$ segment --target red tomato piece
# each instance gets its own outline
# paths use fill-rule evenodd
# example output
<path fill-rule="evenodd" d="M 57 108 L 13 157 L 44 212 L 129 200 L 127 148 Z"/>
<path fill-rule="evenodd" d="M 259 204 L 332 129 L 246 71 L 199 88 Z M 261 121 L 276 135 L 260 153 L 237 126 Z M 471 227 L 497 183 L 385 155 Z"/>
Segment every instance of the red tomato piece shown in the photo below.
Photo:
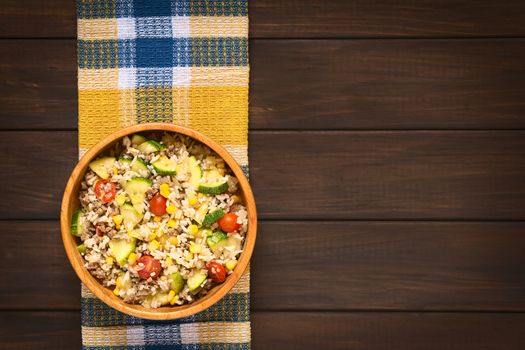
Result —
<path fill-rule="evenodd" d="M 226 277 L 226 271 L 222 264 L 219 263 L 215 261 L 211 261 L 208 265 L 207 267 L 208 269 L 208 273 L 210 277 L 214 282 L 221 283 L 225 281 Z"/>
<path fill-rule="evenodd" d="M 221 218 L 218 220 L 219 225 L 223 231 L 229 233 L 237 230 L 240 228 L 240 224 L 237 223 L 238 216 L 237 215 L 232 213 L 227 213 L 229 214 L 226 214 Z"/>
<path fill-rule="evenodd" d="M 98 225 L 95 225 L 96 234 L 101 237 L 105 234 L 103 232 Z"/>
<path fill-rule="evenodd" d="M 114 184 L 108 180 L 104 179 L 105 180 L 100 180 L 96 182 L 94 186 L 94 190 L 95 194 L 99 200 L 100 200 L 104 203 L 108 203 L 112 201 L 115 197 L 116 195 L 116 188 L 115 184 Z"/>
<path fill-rule="evenodd" d="M 160 262 L 149 255 L 143 255 L 138 259 L 136 263 L 145 265 L 143 269 L 137 271 L 140 278 L 145 279 L 157 277 L 160 275 L 161 270 L 161 266 Z"/>
<path fill-rule="evenodd" d="M 167 199 L 164 197 L 159 193 L 156 193 L 152 198 L 149 203 L 150 205 L 150 210 L 154 215 L 161 216 L 165 214 L 166 214 L 166 205 Z"/>

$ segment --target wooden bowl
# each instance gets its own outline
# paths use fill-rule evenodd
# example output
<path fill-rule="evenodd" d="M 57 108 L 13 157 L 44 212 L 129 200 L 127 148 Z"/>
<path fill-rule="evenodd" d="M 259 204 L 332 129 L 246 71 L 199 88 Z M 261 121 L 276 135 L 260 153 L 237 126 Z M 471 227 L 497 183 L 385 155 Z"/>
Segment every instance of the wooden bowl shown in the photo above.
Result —
<path fill-rule="evenodd" d="M 175 319 L 192 315 L 201 312 L 216 303 L 228 293 L 237 282 L 247 267 L 255 245 L 257 224 L 256 206 L 251 188 L 239 165 L 225 149 L 207 136 L 189 128 L 169 123 L 147 123 L 127 127 L 111 134 L 104 138 L 85 153 L 72 172 L 67 183 L 63 197 L 61 208 L 61 233 L 64 246 L 69 260 L 73 268 L 80 279 L 97 297 L 111 307 L 126 314 L 146 319 L 159 320 Z M 113 294 L 111 290 L 103 286 L 84 266 L 84 260 L 78 251 L 76 237 L 71 234 L 70 230 L 72 214 L 79 206 L 79 191 L 81 182 L 90 162 L 103 152 L 110 148 L 123 137 L 130 134 L 147 132 L 151 131 L 167 131 L 186 135 L 206 145 L 223 158 L 239 181 L 239 187 L 244 199 L 248 214 L 248 230 L 244 244 L 243 251 L 240 256 L 236 267 L 223 283 L 214 287 L 203 297 L 190 304 L 179 306 L 165 306 L 155 309 L 146 308 L 140 305 L 129 304 Z"/>

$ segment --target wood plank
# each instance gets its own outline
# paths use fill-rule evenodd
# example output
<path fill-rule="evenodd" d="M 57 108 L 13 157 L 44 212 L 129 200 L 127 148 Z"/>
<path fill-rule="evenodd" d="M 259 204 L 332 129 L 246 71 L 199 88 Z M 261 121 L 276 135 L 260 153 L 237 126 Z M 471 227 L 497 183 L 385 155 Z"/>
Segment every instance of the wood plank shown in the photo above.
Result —
<path fill-rule="evenodd" d="M 522 331 L 525 320 L 525 314 L 478 314 L 436 313 L 320 313 L 302 312 L 296 313 L 254 312 L 252 316 L 252 345 L 254 349 L 300 349 L 311 348 L 334 349 L 365 349 L 370 350 L 395 349 L 435 349 L 494 350 L 503 348 L 508 350 L 523 349 L 525 345 L 525 338 Z M 41 348 L 80 348 L 80 320 L 77 312 L 0 312 L 0 337 L 3 341 L 3 350 L 15 349 L 19 350 Z"/>
<path fill-rule="evenodd" d="M 2 344 L 2 349 L 8 350 L 13 349 L 21 350 L 24 349 L 78 349 L 81 345 L 80 322 L 80 312 L 63 312 L 55 311 L 53 312 L 0 312 L 0 337 Z"/>
<path fill-rule="evenodd" d="M 502 129 L 525 128 L 525 102 L 522 97 L 525 83 L 525 40 L 489 40 L 464 41 L 460 40 L 332 41 L 254 40 L 251 45 L 250 128 L 254 130 L 261 129 Z M 74 41 L 11 40 L 0 45 L 0 74 L 4 79 L 0 86 L 0 128 L 6 129 L 77 129 L 76 50 Z"/>
<path fill-rule="evenodd" d="M 259 236 L 252 263 L 252 310 L 444 310 L 525 311 L 523 296 L 525 289 L 525 257 L 522 251 L 525 243 L 525 222 L 500 223 L 388 222 L 274 222 L 262 221 L 259 225 Z M 59 235 L 59 223 L 54 221 L 0 222 L 0 233 L 9 244 L 0 248 L 0 273 L 6 281 L 17 280 L 10 288 L 0 289 L 0 309 L 79 309 L 79 283 L 65 256 Z M 33 275 L 35 265 L 39 267 L 40 273 Z M 24 280 L 18 276 L 33 276 Z"/>
<path fill-rule="evenodd" d="M 406 350 L 415 349 L 437 350 L 448 349 L 487 349 L 523 349 L 525 345 L 525 338 L 522 331 L 525 323 L 525 314 L 471 314 L 443 313 L 439 314 L 429 313 L 265 313 L 254 313 L 252 327 L 253 344 L 255 349 L 362 349 L 373 350 L 402 349 Z"/>
<path fill-rule="evenodd" d="M 24 222 L 12 221 L 0 221 L 0 231 L 3 238 L 10 244 L 0 245 L 0 269 L 6 281 L 17 281 L 8 288 L 1 288 L 0 293 L 0 309 L 38 309 L 42 310 L 61 309 L 78 309 L 80 305 L 80 281 L 76 276 L 66 257 L 60 236 L 60 227 L 58 221 L 28 221 Z M 31 276 L 23 279 L 22 276 Z"/>
<path fill-rule="evenodd" d="M 525 20 L 525 6 L 522 1 L 516 0 L 496 2 L 486 0 L 476 1 L 461 1 L 447 0 L 438 2 L 425 0 L 407 2 L 382 0 L 377 1 L 341 0 L 324 1 L 320 0 L 291 0 L 287 1 L 271 0 L 249 1 L 250 27 L 250 36 L 255 37 L 282 37 L 286 38 L 307 37 L 331 38 L 336 37 L 438 37 L 523 36 L 525 32 L 522 24 Z M 57 0 L 42 9 L 37 0 L 5 0 L 0 11 L 0 37 L 76 37 L 75 1 Z"/>
<path fill-rule="evenodd" d="M 262 222 L 252 265 L 252 284 L 253 306 L 256 310 L 295 310 L 299 309 L 322 310 L 387 310 L 525 310 L 523 295 L 525 291 L 525 259 L 521 249 L 525 241 L 525 223 L 496 223 L 376 222 Z"/>
<path fill-rule="evenodd" d="M 275 219 L 469 219 L 473 220 L 508 219 L 525 219 L 525 208 L 519 205 L 525 199 L 525 132 L 517 131 L 491 132 L 482 131 L 466 132 L 446 132 L 441 131 L 409 132 L 253 132 L 250 141 L 250 164 L 252 183 L 262 219 Z"/>
<path fill-rule="evenodd" d="M 318 0 L 293 0 L 289 1 L 271 0 L 250 0 L 250 34 L 255 37 L 283 37 L 287 38 L 304 37 L 365 37 L 447 37 L 516 36 L 523 35 L 525 31 L 522 24 L 525 20 L 525 5 L 522 1 L 514 0 L 497 3 L 485 0 L 479 1 L 457 1 L 451 0 L 439 1 L 419 0 L 407 2 L 382 0 L 378 1 L 343 0 L 330 1 Z"/>
<path fill-rule="evenodd" d="M 0 203 L 0 219 L 14 219 L 18 218 L 35 219 L 58 218 L 61 198 L 70 172 L 74 169 L 78 156 L 76 132 L 62 131 L 64 132 L 1 132 L 2 140 L 0 147 L 2 154 L 0 158 L 5 164 L 0 170 L 0 180 L 7 184 L 2 190 L 5 200 Z"/>
<path fill-rule="evenodd" d="M 55 0 L 46 2 L 46 6 L 42 6 L 42 2 L 35 0 L 2 0 L 2 6 L 0 9 L 0 37 L 14 37 L 18 38 L 33 37 L 43 38 L 64 37 L 76 37 L 76 2 L 68 0 Z"/>
<path fill-rule="evenodd" d="M 35 40 L 10 40 L 3 41 L 0 47 L 0 75 L 3 79 L 0 83 L 0 104 L 2 108 L 0 112 L 0 128 L 11 129 L 22 129 L 77 128 L 77 113 L 76 43 L 72 40 L 47 40 L 43 41 Z"/>
<path fill-rule="evenodd" d="M 404 132 L 251 132 L 250 137 L 250 161 L 252 185 L 256 196 L 260 219 L 418 219 L 521 220 L 525 219 L 525 208 L 521 205 L 525 198 L 525 131 L 426 131 L 408 131 Z M 0 219 L 38 219 L 57 218 L 60 199 L 67 178 L 77 159 L 76 132 L 1 132 L 0 160 L 5 166 L 0 169 L 0 181 L 11 185 L 3 190 L 4 200 L 0 205 Z"/>
<path fill-rule="evenodd" d="M 523 99 L 525 79 L 525 41 L 519 40 L 506 41 L 486 40 L 406 40 L 348 41 L 255 41 L 251 47 L 250 124 L 252 129 L 469 129 L 525 128 L 525 103 Z"/>

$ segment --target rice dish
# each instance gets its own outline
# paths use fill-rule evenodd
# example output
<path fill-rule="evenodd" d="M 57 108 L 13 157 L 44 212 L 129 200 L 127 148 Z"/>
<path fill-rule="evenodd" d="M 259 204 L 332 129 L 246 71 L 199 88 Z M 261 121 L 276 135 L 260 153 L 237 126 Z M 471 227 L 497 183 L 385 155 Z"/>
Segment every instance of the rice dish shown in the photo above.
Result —
<path fill-rule="evenodd" d="M 140 304 L 148 308 L 156 308 L 166 305 L 181 305 L 193 302 L 203 296 L 213 287 L 223 282 L 235 268 L 242 249 L 248 227 L 247 211 L 238 187 L 238 181 L 222 158 L 205 145 L 189 137 L 175 133 L 152 133 L 147 135 L 134 135 L 122 138 L 114 147 L 90 163 L 82 181 L 79 196 L 80 205 L 72 218 L 71 233 L 79 238 L 78 249 L 85 261 L 85 268 L 106 287 L 127 303 Z"/>

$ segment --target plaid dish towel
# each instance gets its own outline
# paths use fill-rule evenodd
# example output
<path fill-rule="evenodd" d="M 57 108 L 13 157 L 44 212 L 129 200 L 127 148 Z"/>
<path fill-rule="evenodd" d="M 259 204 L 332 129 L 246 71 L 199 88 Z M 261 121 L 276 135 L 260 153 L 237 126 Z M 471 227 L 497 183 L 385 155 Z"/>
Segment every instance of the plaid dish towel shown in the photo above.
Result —
<path fill-rule="evenodd" d="M 77 0 L 78 30 L 79 143 L 80 155 L 104 136 L 123 127 L 138 123 L 157 121 L 171 122 L 192 127 L 210 136 L 224 146 L 247 172 L 248 80 L 248 31 L 247 0 Z M 248 269 L 237 285 L 222 301 L 197 315 L 174 321 L 151 321 L 128 316 L 108 307 L 82 286 L 82 336 L 84 349 L 250 349 L 249 274 Z"/>

